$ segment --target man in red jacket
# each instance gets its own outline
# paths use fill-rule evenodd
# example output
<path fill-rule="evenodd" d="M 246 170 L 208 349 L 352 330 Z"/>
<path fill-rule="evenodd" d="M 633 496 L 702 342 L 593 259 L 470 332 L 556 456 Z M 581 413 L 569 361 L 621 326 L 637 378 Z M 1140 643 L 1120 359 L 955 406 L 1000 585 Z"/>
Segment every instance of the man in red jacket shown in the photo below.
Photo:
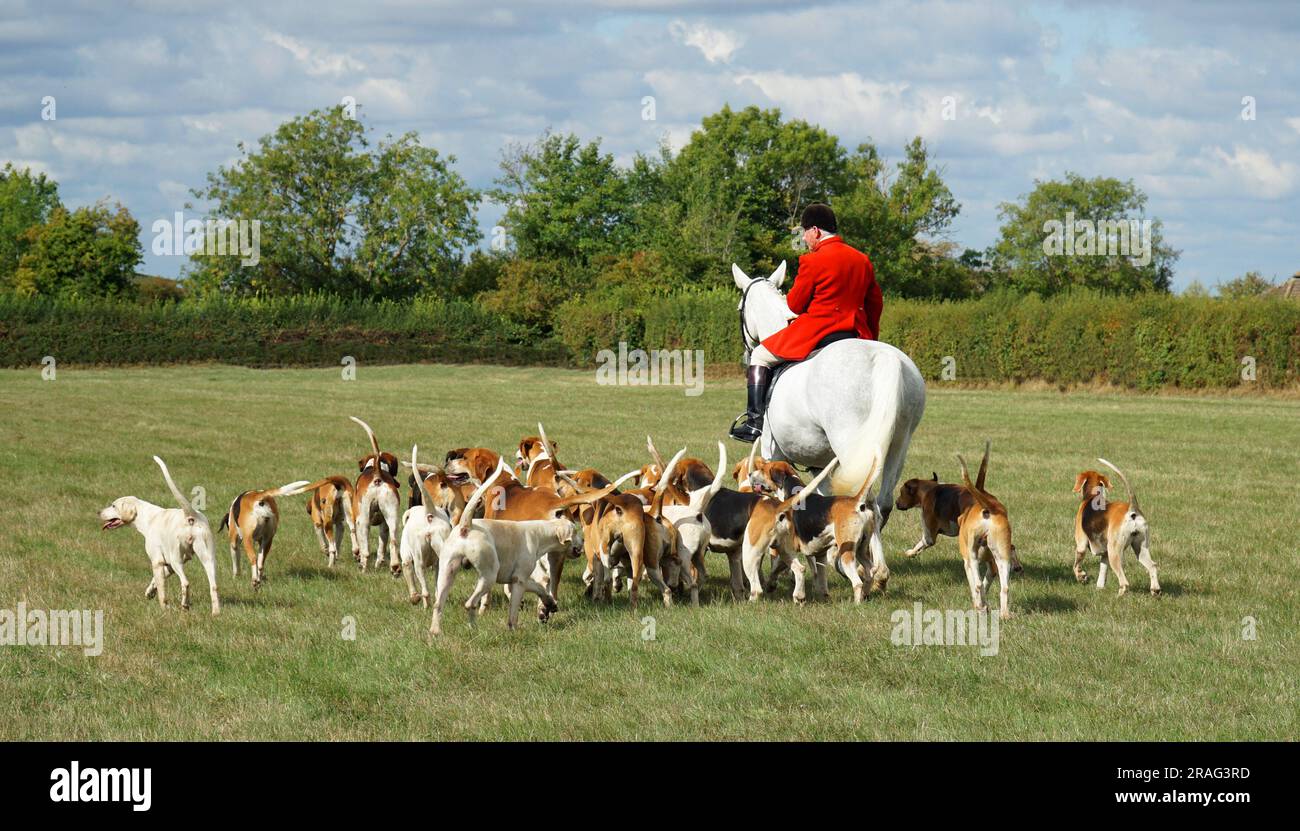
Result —
<path fill-rule="evenodd" d="M 882 293 L 874 277 L 874 269 L 867 255 L 850 247 L 837 234 L 837 221 L 829 205 L 814 203 L 807 206 L 802 215 L 803 239 L 810 252 L 801 256 L 796 281 L 786 297 L 790 310 L 798 315 L 788 326 L 767 338 L 752 352 L 747 375 L 747 411 L 731 426 L 730 435 L 739 441 L 752 442 L 762 435 L 763 407 L 773 367 L 782 362 L 803 360 L 813 351 L 839 339 L 852 338 L 877 339 L 882 308 Z"/>

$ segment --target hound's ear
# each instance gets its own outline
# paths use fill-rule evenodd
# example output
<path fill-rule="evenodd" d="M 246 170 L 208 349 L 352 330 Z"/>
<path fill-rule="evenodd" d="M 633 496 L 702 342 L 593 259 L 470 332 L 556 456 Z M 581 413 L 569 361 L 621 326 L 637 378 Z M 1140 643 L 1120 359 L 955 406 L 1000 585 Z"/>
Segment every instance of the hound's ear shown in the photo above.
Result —
<path fill-rule="evenodd" d="M 731 268 L 734 281 L 737 287 L 743 290 L 748 286 L 751 281 L 749 277 L 741 270 L 737 264 L 733 263 Z"/>
<path fill-rule="evenodd" d="M 1086 483 L 1087 477 L 1086 473 L 1080 473 L 1077 478 L 1073 490 L 1074 493 L 1082 493 L 1083 486 Z"/>
<path fill-rule="evenodd" d="M 738 462 L 733 468 L 733 477 L 736 481 L 740 481 L 740 473 L 742 468 L 743 462 Z"/>
<path fill-rule="evenodd" d="M 581 522 L 585 525 L 589 525 L 593 520 L 595 513 L 594 509 L 587 505 L 580 513 Z"/>
<path fill-rule="evenodd" d="M 366 463 L 370 457 L 366 457 L 359 460 L 358 463 L 359 472 L 364 472 L 366 468 Z"/>
<path fill-rule="evenodd" d="M 1099 474 L 1099 479 L 1101 483 L 1105 488 L 1109 489 L 1112 486 L 1107 476 L 1103 474 Z"/>
<path fill-rule="evenodd" d="M 779 290 L 785 278 L 787 265 L 784 259 L 780 264 L 768 278 L 770 283 Z"/>

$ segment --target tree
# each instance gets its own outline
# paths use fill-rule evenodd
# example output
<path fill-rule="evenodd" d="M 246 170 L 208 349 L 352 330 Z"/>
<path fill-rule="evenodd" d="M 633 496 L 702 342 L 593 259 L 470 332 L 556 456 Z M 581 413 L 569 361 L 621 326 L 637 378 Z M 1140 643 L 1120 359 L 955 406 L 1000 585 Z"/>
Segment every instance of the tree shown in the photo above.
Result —
<path fill-rule="evenodd" d="M 928 151 L 919 136 L 906 145 L 905 157 L 891 173 L 872 144 L 862 143 L 848 161 L 848 174 L 853 186 L 834 205 L 842 236 L 869 254 L 882 290 L 897 296 L 955 298 L 969 296 L 973 291 L 970 269 L 951 257 L 957 246 L 943 238 L 961 208 L 942 179 L 941 172 L 930 165 Z"/>
<path fill-rule="evenodd" d="M 61 207 L 57 184 L 43 173 L 33 175 L 30 169 L 17 170 L 11 163 L 6 163 L 0 174 L 0 291 L 14 289 L 13 280 L 21 259 L 29 244 L 29 238 L 24 235 L 31 228 L 44 224 L 50 217 L 55 209 Z"/>
<path fill-rule="evenodd" d="M 510 144 L 501 155 L 501 173 L 489 195 L 507 208 L 502 222 L 515 252 L 526 259 L 551 259 L 583 265 L 598 256 L 623 250 L 631 236 L 628 186 L 612 155 L 600 153 L 599 139 L 583 145 L 575 134 L 561 135 L 547 132 L 535 144 Z"/>
<path fill-rule="evenodd" d="M 67 297 L 81 297 L 135 295 L 133 280 L 136 267 L 142 259 L 139 224 L 121 204 L 111 211 L 104 201 L 93 206 L 80 208 L 70 212 L 62 207 L 55 208 L 46 223 L 28 229 L 23 236 L 26 248 L 14 277 L 14 289 L 19 294 Z"/>
<path fill-rule="evenodd" d="M 1242 276 L 1221 284 L 1217 288 L 1218 296 L 1222 298 L 1235 299 L 1261 295 L 1273 288 L 1274 284 L 1267 280 L 1257 271 L 1250 271 Z"/>
<path fill-rule="evenodd" d="M 1036 181 L 1034 189 L 1018 203 L 1003 203 L 1000 207 L 1001 237 L 992 249 L 994 284 L 1050 295 L 1077 285 L 1115 292 L 1168 291 L 1178 253 L 1163 242 L 1161 221 L 1145 217 L 1146 195 L 1130 181 L 1101 177 L 1088 179 L 1067 172 L 1065 180 Z"/>
<path fill-rule="evenodd" d="M 241 257 L 206 251 L 193 257 L 191 276 L 200 289 L 278 295 L 314 291 L 353 296 L 405 297 L 426 289 L 442 290 L 457 268 L 460 254 L 480 237 L 472 214 L 479 198 L 451 168 L 455 158 L 443 159 L 434 149 L 423 146 L 415 133 L 387 139 L 371 152 L 363 125 L 338 107 L 286 121 L 250 151 L 241 143 L 241 159 L 208 175 L 206 186 L 192 190 L 195 197 L 214 203 L 213 219 L 260 221 L 260 250 L 257 265 L 242 265 Z"/>
<path fill-rule="evenodd" d="M 659 250 L 670 259 L 681 256 L 689 258 L 688 274 L 693 281 L 711 283 L 726 276 L 733 260 L 754 273 L 772 269 L 781 259 L 790 259 L 797 253 L 792 246 L 802 207 L 813 201 L 832 202 L 849 187 L 846 154 L 837 138 L 821 128 L 801 120 L 782 121 L 779 109 L 762 110 L 753 106 L 737 112 L 728 106 L 704 119 L 680 153 L 662 164 L 662 197 L 670 203 L 658 211 L 660 221 L 675 224 L 678 250 Z"/>

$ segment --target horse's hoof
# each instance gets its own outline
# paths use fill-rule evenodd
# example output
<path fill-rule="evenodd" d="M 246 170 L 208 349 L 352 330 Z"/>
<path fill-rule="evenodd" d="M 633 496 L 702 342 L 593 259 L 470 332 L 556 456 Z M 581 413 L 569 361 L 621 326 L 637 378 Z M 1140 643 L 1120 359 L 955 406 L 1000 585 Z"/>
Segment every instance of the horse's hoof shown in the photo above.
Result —
<path fill-rule="evenodd" d="M 1150 589 L 1150 593 L 1152 597 L 1158 597 L 1162 595 L 1162 589 L 1158 587 Z"/>

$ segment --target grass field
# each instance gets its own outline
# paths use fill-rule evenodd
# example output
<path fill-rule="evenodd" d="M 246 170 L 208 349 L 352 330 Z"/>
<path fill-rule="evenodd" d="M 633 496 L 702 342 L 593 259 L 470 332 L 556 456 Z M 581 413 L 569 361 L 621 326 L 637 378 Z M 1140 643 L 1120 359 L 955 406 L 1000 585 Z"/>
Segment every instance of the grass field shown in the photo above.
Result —
<path fill-rule="evenodd" d="M 284 499 L 266 586 L 254 593 L 246 569 L 234 580 L 223 540 L 218 539 L 222 615 L 210 617 L 202 568 L 190 563 L 194 610 L 162 609 L 142 596 L 150 574 L 141 536 L 131 529 L 102 533 L 94 514 L 114 497 L 131 494 L 168 507 L 174 504 L 150 456 L 161 454 L 184 491 L 203 486 L 213 527 L 236 492 L 334 473 L 354 474 L 366 437 L 346 416 L 359 415 L 374 425 L 383 447 L 405 456 L 416 441 L 431 459 L 449 448 L 477 444 L 507 451 L 542 419 L 566 462 L 618 473 L 642 464 L 645 433 L 669 453 L 684 444 L 713 465 L 716 439 L 743 403 L 739 382 L 717 381 L 694 399 L 677 388 L 601 388 L 589 372 L 481 367 L 361 367 L 351 383 L 334 370 L 255 371 L 228 367 L 59 371 L 56 381 L 42 381 L 38 370 L 0 372 L 0 609 L 103 609 L 104 654 L 87 658 L 79 648 L 0 646 L 0 739 L 1295 739 L 1300 688 L 1297 450 L 1300 404 L 1296 400 L 932 390 L 912 446 L 906 475 L 956 477 L 954 451 L 978 457 L 985 436 L 994 442 L 988 487 L 1008 505 L 1024 573 L 1012 581 L 1012 620 L 1001 626 L 999 654 L 981 657 L 977 648 L 894 646 L 889 615 L 899 608 L 965 609 L 970 602 L 953 540 L 946 538 L 914 561 L 901 557 L 919 536 L 917 512 L 895 513 L 883 536 L 892 573 L 888 592 L 854 607 L 846 580 L 831 575 L 832 601 L 797 607 L 783 593 L 754 605 L 730 602 L 724 557 L 712 554 L 701 608 L 663 608 L 649 591 L 637 616 L 620 593 L 612 606 L 593 606 L 581 596 L 578 567 L 566 570 L 559 614 L 544 626 L 529 614 L 518 632 L 507 632 L 501 602 L 471 630 L 459 605 L 449 611 L 445 636 L 427 644 L 428 612 L 406 604 L 404 581 L 343 565 L 327 570 L 299 497 Z M 1133 590 L 1125 597 L 1073 581 L 1073 478 L 1100 454 L 1119 464 L 1133 482 L 1152 526 L 1164 597 L 1151 598 L 1136 560 L 1125 561 Z M 656 640 L 642 640 L 643 615 L 655 617 Z M 463 603 L 473 581 L 463 574 L 452 599 Z M 347 616 L 356 620 L 356 639 L 340 637 Z M 1257 639 L 1242 638 L 1247 616 L 1257 621 Z"/>

